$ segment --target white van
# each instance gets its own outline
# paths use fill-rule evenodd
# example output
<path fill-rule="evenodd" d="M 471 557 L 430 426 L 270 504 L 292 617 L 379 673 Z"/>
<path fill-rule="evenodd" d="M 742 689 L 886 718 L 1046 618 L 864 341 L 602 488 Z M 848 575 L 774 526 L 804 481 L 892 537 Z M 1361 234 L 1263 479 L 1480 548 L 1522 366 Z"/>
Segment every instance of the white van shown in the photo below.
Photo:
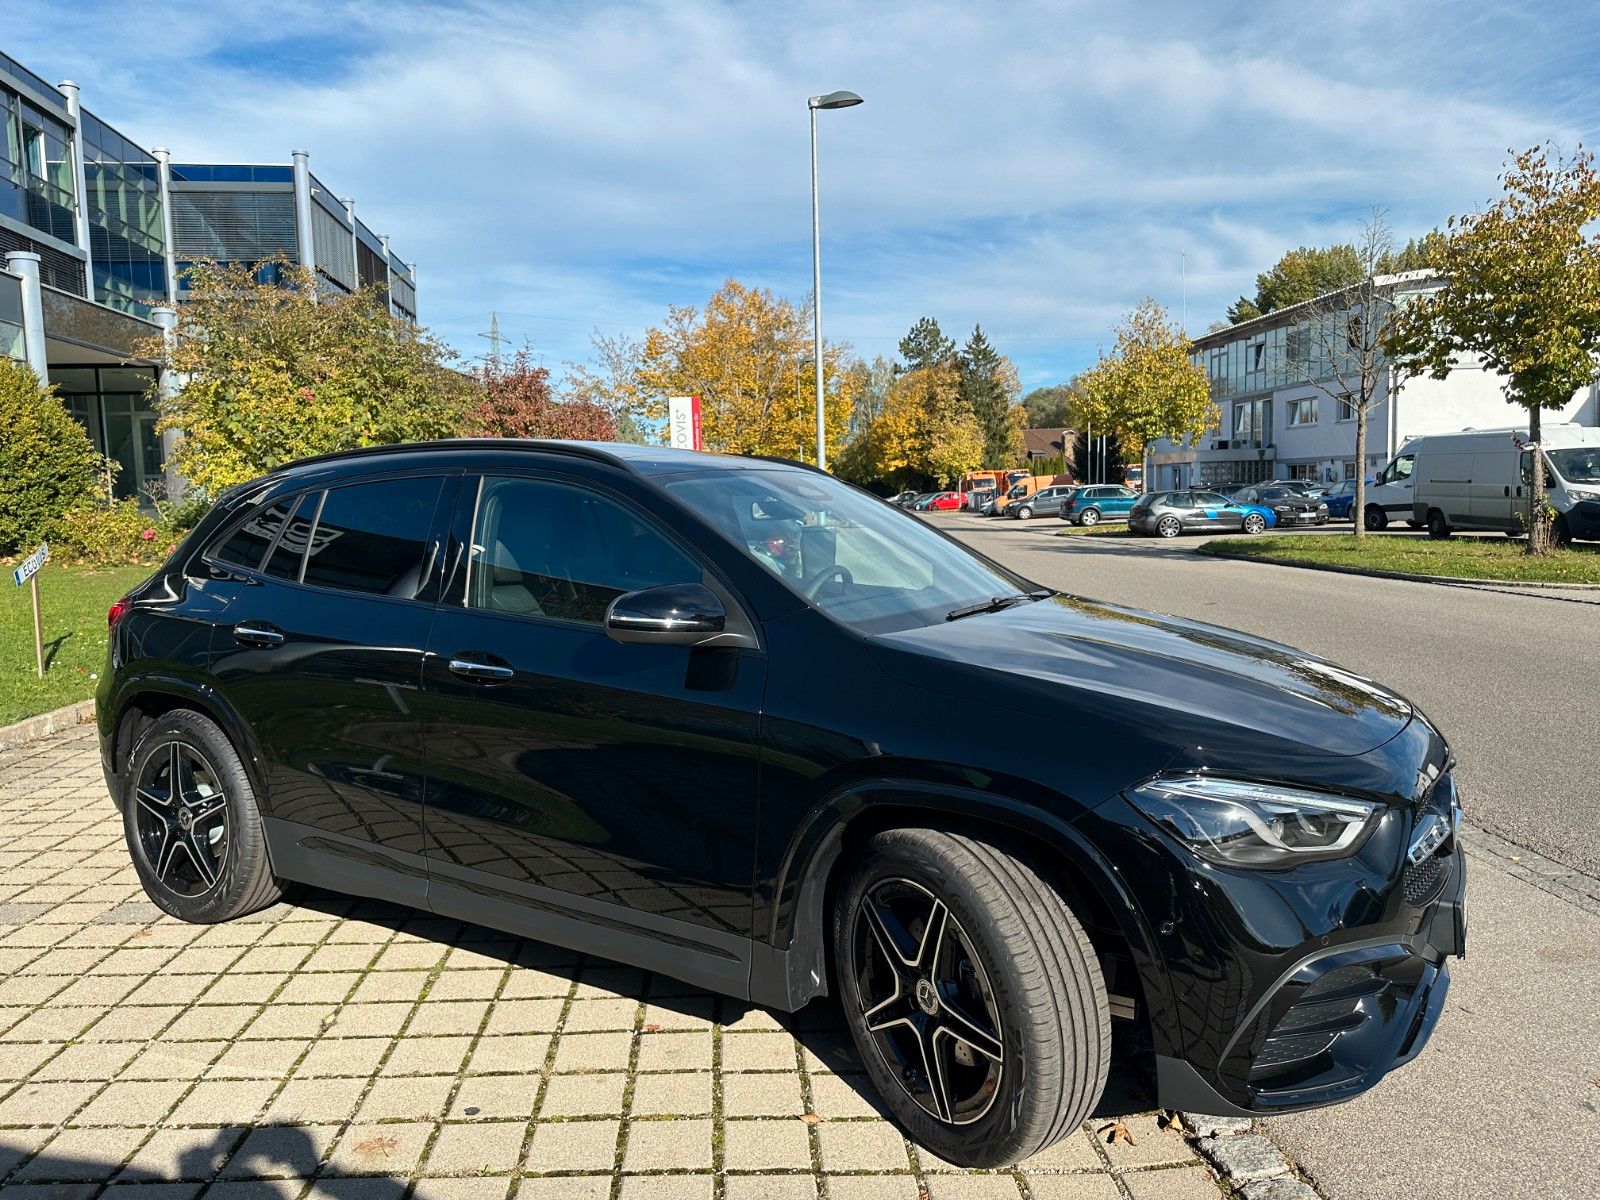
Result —
<path fill-rule="evenodd" d="M 1524 448 L 1528 440 L 1527 428 L 1510 427 L 1417 438 L 1405 448 L 1414 460 L 1411 482 L 1413 520 L 1427 524 L 1431 536 L 1443 538 L 1455 530 L 1484 530 L 1518 534 L 1523 531 L 1531 476 L 1531 451 Z M 1547 498 L 1557 514 L 1554 532 L 1558 541 L 1600 537 L 1600 428 L 1567 424 L 1544 426 L 1541 435 Z"/>

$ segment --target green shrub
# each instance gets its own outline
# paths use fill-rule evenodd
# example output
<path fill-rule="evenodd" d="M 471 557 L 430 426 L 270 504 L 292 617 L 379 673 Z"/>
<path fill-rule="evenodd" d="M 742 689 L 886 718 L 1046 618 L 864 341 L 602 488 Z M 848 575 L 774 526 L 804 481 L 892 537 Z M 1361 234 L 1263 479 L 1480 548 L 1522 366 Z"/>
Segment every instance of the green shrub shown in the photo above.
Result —
<path fill-rule="evenodd" d="M 153 565 L 161 561 L 173 546 L 175 540 L 158 529 L 149 512 L 142 511 L 134 499 L 122 499 L 109 504 L 93 501 L 81 503 L 64 513 L 57 523 L 53 550 L 58 558 L 99 566 Z"/>
<path fill-rule="evenodd" d="M 26 366 L 0 356 L 0 556 L 29 551 L 40 540 L 50 535 L 62 513 L 92 496 L 97 458 L 89 437 L 50 388 L 42 388 L 33 372 Z"/>

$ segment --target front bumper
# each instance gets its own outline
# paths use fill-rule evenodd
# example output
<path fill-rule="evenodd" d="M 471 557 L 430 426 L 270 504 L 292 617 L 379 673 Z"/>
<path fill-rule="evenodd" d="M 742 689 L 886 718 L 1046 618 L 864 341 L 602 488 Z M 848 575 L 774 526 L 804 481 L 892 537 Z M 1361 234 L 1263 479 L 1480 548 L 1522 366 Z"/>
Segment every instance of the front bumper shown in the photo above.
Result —
<path fill-rule="evenodd" d="M 1353 1098 L 1417 1055 L 1427 1043 L 1443 1009 L 1449 986 L 1448 959 L 1466 952 L 1465 858 L 1453 829 L 1460 811 L 1449 775 L 1417 809 L 1396 809 L 1357 856 L 1309 875 L 1304 886 L 1262 877 L 1271 873 L 1220 873 L 1185 867 L 1177 895 L 1189 895 L 1167 954 L 1174 1009 L 1166 1015 L 1173 1037 L 1156 1037 L 1158 1099 L 1162 1107 L 1222 1115 L 1267 1115 L 1329 1105 Z M 1408 851 L 1428 821 L 1444 821 L 1451 834 L 1412 862 Z"/>
<path fill-rule="evenodd" d="M 1569 530 L 1573 537 L 1583 539 L 1600 539 L 1600 501 L 1582 501 L 1575 504 L 1566 515 Z"/>

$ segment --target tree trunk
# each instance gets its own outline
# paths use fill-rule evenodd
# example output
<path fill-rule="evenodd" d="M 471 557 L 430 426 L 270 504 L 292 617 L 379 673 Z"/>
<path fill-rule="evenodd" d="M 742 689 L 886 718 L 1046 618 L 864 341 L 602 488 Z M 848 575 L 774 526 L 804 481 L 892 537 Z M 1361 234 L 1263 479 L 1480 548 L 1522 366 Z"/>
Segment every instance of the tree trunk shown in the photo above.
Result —
<path fill-rule="evenodd" d="M 1368 409 L 1368 405 L 1362 402 L 1357 411 L 1356 444 L 1355 448 L 1357 472 L 1356 479 L 1356 489 L 1351 511 L 1354 529 L 1354 536 L 1359 539 L 1365 537 L 1365 502 L 1366 496 L 1365 473 Z"/>
<path fill-rule="evenodd" d="M 1530 455 L 1530 483 L 1528 500 L 1526 553 L 1536 556 L 1547 554 L 1550 548 L 1550 524 L 1548 518 L 1548 506 L 1545 498 L 1541 420 L 1541 410 L 1537 405 L 1529 408 L 1530 420 L 1530 440 L 1533 445 Z"/>

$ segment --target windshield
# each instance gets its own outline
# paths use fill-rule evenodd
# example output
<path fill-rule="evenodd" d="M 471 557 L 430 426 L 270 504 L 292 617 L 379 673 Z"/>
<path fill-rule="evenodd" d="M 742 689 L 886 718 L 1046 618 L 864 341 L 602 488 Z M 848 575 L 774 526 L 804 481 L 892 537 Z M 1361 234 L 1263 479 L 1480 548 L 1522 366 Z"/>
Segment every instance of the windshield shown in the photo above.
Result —
<path fill-rule="evenodd" d="M 748 555 L 828 615 L 864 633 L 886 632 L 933 624 L 957 609 L 1029 591 L 1032 585 L 984 562 L 929 528 L 921 520 L 828 476 L 780 468 L 712 472 L 669 480 L 665 490 L 715 526 Z"/>
<path fill-rule="evenodd" d="M 1548 460 L 1562 480 L 1571 484 L 1600 484 L 1600 447 L 1577 447 L 1547 451 Z"/>

